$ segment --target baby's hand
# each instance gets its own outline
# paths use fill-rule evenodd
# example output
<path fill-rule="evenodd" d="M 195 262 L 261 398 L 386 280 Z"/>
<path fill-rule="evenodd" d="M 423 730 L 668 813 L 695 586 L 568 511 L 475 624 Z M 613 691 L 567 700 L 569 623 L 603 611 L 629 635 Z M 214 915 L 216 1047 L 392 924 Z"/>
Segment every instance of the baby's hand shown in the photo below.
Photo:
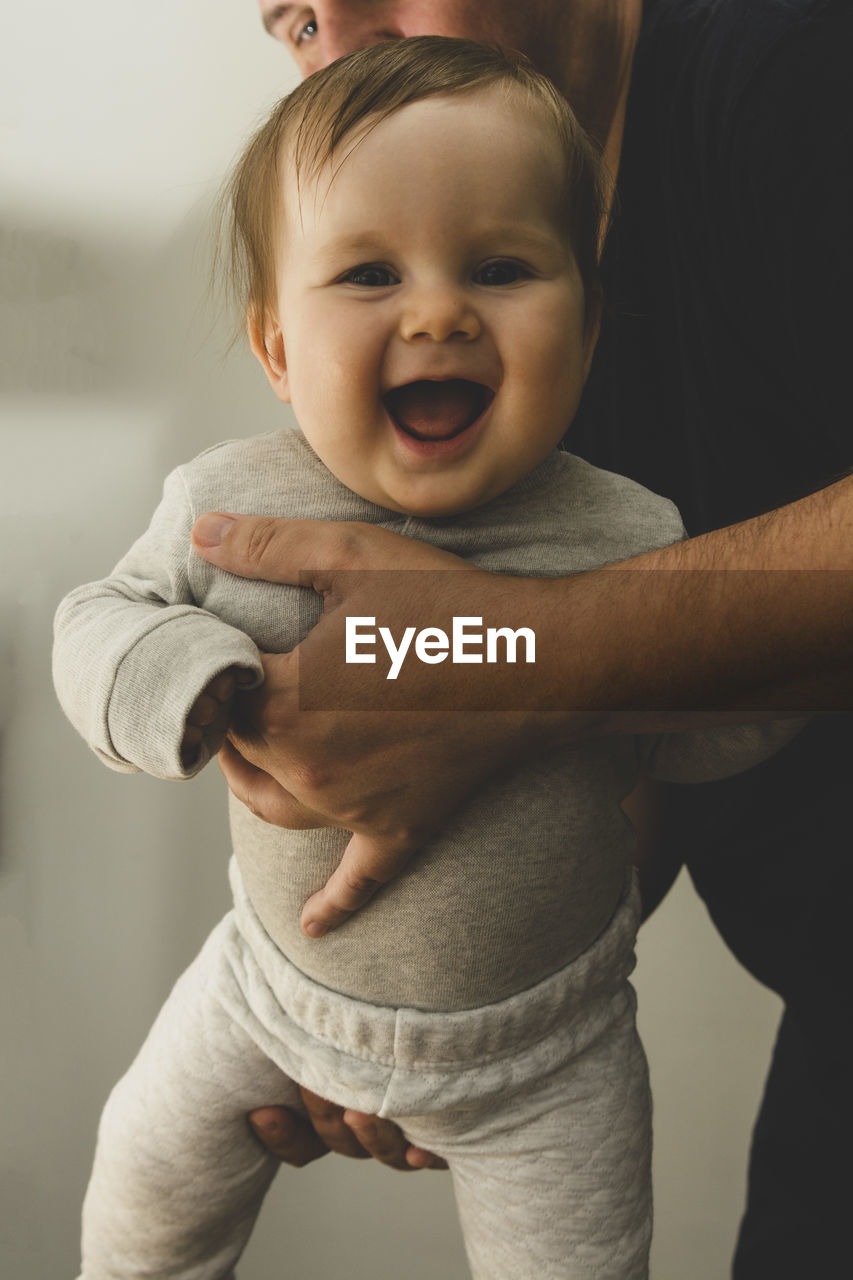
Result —
<path fill-rule="evenodd" d="M 254 678 L 252 671 L 239 667 L 230 667 L 215 677 L 195 701 L 188 713 L 184 736 L 181 745 L 181 762 L 186 769 L 193 763 L 205 731 L 215 725 L 223 734 L 227 727 L 231 704 L 237 686 L 252 683 Z"/>

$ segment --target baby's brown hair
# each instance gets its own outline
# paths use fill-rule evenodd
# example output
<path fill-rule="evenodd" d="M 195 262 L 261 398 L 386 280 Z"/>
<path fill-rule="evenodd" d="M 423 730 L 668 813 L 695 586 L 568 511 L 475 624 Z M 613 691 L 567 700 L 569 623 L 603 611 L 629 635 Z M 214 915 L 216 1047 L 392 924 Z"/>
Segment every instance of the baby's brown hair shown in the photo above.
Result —
<path fill-rule="evenodd" d="M 265 314 L 274 309 L 276 226 L 281 213 L 282 189 L 280 165 L 284 156 L 295 166 L 297 180 L 315 176 L 359 126 L 373 127 L 404 106 L 433 96 L 450 96 L 498 85 L 523 90 L 530 103 L 543 106 L 553 123 L 567 162 L 562 204 L 568 237 L 584 284 L 588 316 L 599 309 L 601 291 L 598 270 L 599 253 L 608 206 L 608 186 L 603 161 L 558 90 L 523 55 L 464 39 L 436 36 L 424 36 L 379 43 L 354 52 L 311 75 L 277 104 L 267 121 L 255 133 L 234 170 L 224 194 L 229 282 L 243 314 L 262 328 Z"/>

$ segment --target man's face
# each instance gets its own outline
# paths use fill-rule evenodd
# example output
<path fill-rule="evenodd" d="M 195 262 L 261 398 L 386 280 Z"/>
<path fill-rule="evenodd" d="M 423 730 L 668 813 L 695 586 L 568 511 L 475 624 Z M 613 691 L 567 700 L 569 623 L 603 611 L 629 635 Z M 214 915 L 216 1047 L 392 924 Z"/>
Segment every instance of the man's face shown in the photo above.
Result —
<path fill-rule="evenodd" d="M 412 103 L 351 140 L 314 181 L 287 174 L 284 184 L 285 219 L 278 256 L 277 313 L 256 352 L 275 353 L 270 378 L 280 398 L 288 400 L 309 443 L 338 479 L 368 500 L 396 510 L 426 516 L 462 512 L 495 497 L 529 472 L 556 446 L 570 424 L 579 400 L 592 348 L 580 275 L 563 228 L 564 157 L 551 122 L 522 97 L 499 88 Z"/>
<path fill-rule="evenodd" d="M 495 43 L 527 53 L 536 64 L 545 67 L 548 57 L 547 21 L 543 21 L 566 0 L 472 0 L 316 0 L 310 5 L 269 0 L 258 0 L 266 30 L 289 49 L 303 77 L 349 52 L 389 39 L 422 35 L 456 36 Z"/>

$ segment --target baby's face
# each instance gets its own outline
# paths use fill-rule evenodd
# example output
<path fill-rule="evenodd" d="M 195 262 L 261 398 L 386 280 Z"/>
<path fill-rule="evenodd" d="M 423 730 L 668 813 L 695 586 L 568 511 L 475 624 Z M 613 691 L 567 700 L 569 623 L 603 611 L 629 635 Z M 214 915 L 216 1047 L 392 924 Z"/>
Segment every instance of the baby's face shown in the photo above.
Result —
<path fill-rule="evenodd" d="M 563 157 L 547 122 L 520 97 L 489 90 L 451 98 L 434 98 L 406 106 L 355 141 L 298 194 L 293 172 L 285 180 L 286 221 L 278 261 L 278 322 L 271 322 L 265 342 L 274 359 L 268 372 L 279 397 L 289 400 L 309 444 L 339 480 L 370 501 L 399 511 L 424 516 L 447 515 L 476 507 L 510 487 L 555 448 L 576 412 L 592 350 L 581 279 L 559 217 Z"/>

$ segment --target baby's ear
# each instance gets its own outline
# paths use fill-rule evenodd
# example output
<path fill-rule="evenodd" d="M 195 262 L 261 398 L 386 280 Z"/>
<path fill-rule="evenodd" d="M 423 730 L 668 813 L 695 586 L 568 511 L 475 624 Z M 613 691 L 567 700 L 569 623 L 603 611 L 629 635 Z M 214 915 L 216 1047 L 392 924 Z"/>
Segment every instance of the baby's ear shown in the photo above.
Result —
<path fill-rule="evenodd" d="M 284 402 L 290 402 L 288 377 L 282 330 L 277 318 L 269 310 L 261 317 L 250 313 L 247 320 L 248 336 L 251 349 L 261 364 L 277 397 Z"/>

